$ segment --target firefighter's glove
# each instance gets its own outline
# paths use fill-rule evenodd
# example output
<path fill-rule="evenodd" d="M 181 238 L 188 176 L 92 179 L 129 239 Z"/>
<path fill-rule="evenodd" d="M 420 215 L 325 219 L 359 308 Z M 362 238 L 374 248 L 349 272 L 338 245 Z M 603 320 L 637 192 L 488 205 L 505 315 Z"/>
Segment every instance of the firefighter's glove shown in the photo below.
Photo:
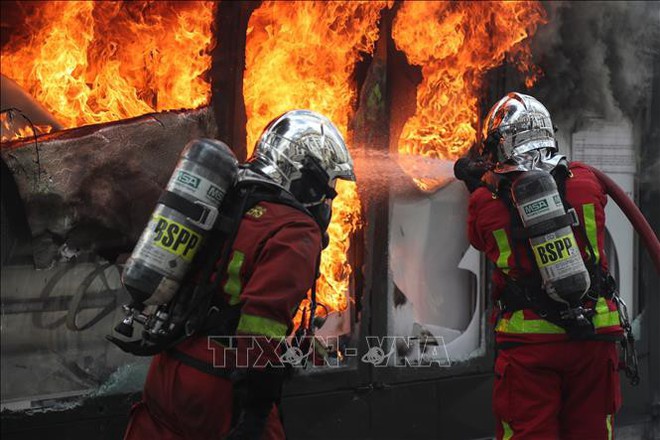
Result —
<path fill-rule="evenodd" d="M 233 411 L 238 411 L 238 416 L 236 424 L 226 439 L 230 440 L 259 440 L 263 434 L 268 417 L 274 405 L 278 404 L 281 398 L 282 385 L 285 374 L 285 368 L 271 368 L 261 369 L 247 369 L 233 379 L 236 407 Z"/>
<path fill-rule="evenodd" d="M 466 157 L 464 157 L 457 160 L 454 166 L 454 174 L 457 179 L 463 181 L 471 194 L 475 190 L 481 185 L 481 178 L 488 169 L 487 163 L 482 161 L 474 161 Z"/>

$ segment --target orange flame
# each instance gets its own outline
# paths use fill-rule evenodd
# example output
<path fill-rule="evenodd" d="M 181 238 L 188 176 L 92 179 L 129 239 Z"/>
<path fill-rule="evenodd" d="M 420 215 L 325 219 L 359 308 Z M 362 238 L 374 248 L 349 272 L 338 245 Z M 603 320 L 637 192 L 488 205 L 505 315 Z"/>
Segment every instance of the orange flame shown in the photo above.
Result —
<path fill-rule="evenodd" d="M 202 75 L 211 65 L 209 50 L 212 44 L 213 2 L 97 2 L 55 1 L 41 4 L 25 24 L 25 28 L 38 30 L 27 40 L 16 37 L 5 46 L 1 58 L 2 73 L 13 79 L 41 103 L 66 127 L 111 121 L 163 110 L 196 107 L 209 102 L 210 88 Z"/>
<path fill-rule="evenodd" d="M 331 2 L 278 2 L 266 2 L 252 14 L 248 25 L 246 47 L 246 70 L 244 78 L 244 94 L 247 117 L 248 147 L 251 151 L 260 133 L 270 120 L 289 110 L 303 108 L 319 112 L 330 118 L 346 138 L 349 119 L 356 96 L 355 84 L 352 78 L 353 70 L 362 53 L 372 53 L 378 34 L 378 22 L 381 9 L 386 6 L 386 2 L 335 1 Z M 317 299 L 331 311 L 344 311 L 347 306 L 351 269 L 347 258 L 351 235 L 360 225 L 360 203 L 355 184 L 351 182 L 339 181 L 337 185 L 338 196 L 334 199 L 332 220 L 329 228 L 330 244 L 323 253 L 321 267 L 321 279 L 317 286 Z"/>
<path fill-rule="evenodd" d="M 0 142 L 3 142 L 16 139 L 22 139 L 29 138 L 33 136 L 52 132 L 52 128 L 50 125 L 30 124 L 26 121 L 17 121 L 17 116 L 10 116 L 9 112 L 4 112 L 0 114 Z"/>
<path fill-rule="evenodd" d="M 465 152 L 476 139 L 476 130 L 478 115 L 478 99 L 481 94 L 485 72 L 501 64 L 507 58 L 528 74 L 526 83 L 531 86 L 540 72 L 532 63 L 528 37 L 534 33 L 538 25 L 545 22 L 545 12 L 538 2 L 404 2 L 397 14 L 393 26 L 393 37 L 398 48 L 406 54 L 409 63 L 421 66 L 423 79 L 417 90 L 417 109 L 415 115 L 407 121 L 400 136 L 398 150 L 401 155 L 420 155 L 443 159 L 455 159 Z M 419 187 L 426 190 L 433 188 L 437 183 L 431 179 L 415 179 Z M 405 160 L 400 164 L 405 168 Z"/>

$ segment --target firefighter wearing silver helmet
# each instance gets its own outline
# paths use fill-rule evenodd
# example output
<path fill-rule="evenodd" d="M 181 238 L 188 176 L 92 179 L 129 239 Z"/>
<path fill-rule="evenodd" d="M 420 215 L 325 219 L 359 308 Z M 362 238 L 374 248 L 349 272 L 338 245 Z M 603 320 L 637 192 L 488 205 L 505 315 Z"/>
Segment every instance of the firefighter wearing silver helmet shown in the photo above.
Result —
<path fill-rule="evenodd" d="M 570 218 L 566 213 L 553 176 L 549 174 L 561 161 L 563 167 L 567 166 L 564 156 L 558 154 L 552 122 L 548 110 L 537 100 L 531 96 L 518 93 L 510 93 L 495 104 L 487 116 L 487 130 L 491 149 L 497 156 L 497 164 L 493 171 L 499 174 L 526 171 L 511 184 L 513 206 L 518 210 L 524 227 L 537 232 L 532 236 L 528 236 L 543 283 L 543 288 L 553 300 L 575 307 L 579 307 L 579 302 L 590 286 L 589 274 L 580 255 L 571 227 Z M 556 253 L 561 257 L 550 260 Z"/>
<path fill-rule="evenodd" d="M 246 169 L 241 172 L 239 180 L 259 179 L 275 184 L 290 193 L 308 209 L 319 223 L 324 231 L 324 246 L 328 244 L 325 232 L 331 218 L 331 201 L 336 195 L 335 189 L 336 179 L 355 181 L 353 162 L 341 133 L 327 117 L 309 110 L 294 110 L 285 113 L 269 123 L 258 140 L 255 149 Z"/>
<path fill-rule="evenodd" d="M 354 179 L 352 160 L 341 135 L 327 118 L 308 110 L 295 110 L 281 115 L 266 127 L 248 163 L 240 167 L 237 185 L 226 195 L 230 202 L 249 200 L 242 211 L 234 241 L 221 246 L 226 257 L 211 262 L 218 282 L 213 304 L 217 306 L 215 325 L 205 329 L 204 333 L 193 335 L 166 352 L 155 356 L 147 378 L 143 400 L 134 408 L 125 439 L 167 438 L 285 439 L 277 409 L 285 368 L 270 368 L 282 360 L 283 348 L 280 343 L 288 337 L 293 327 L 292 320 L 297 308 L 315 282 L 323 239 L 322 235 L 327 225 L 336 178 Z M 219 360 L 226 360 L 226 369 L 216 368 Z M 207 335 L 217 335 L 219 343 L 215 344 Z M 233 340 L 226 335 L 241 336 Z"/>
<path fill-rule="evenodd" d="M 570 163 L 559 153 L 549 112 L 537 99 L 520 93 L 510 93 L 494 104 L 486 119 L 487 138 L 474 155 L 457 161 L 454 174 L 466 183 L 471 193 L 468 208 L 468 234 L 471 245 L 484 253 L 493 266 L 492 294 L 497 318 L 495 326 L 497 352 L 493 398 L 497 438 L 612 438 L 613 418 L 620 405 L 618 363 L 615 342 L 622 334 L 614 284 L 608 274 L 604 243 L 606 194 L 604 188 L 589 169 L 578 163 Z M 587 277 L 582 269 L 585 265 L 590 270 Z"/>
<path fill-rule="evenodd" d="M 265 129 L 257 143 L 253 155 L 250 160 L 250 168 L 268 178 L 290 192 L 306 206 L 313 206 L 324 201 L 328 195 L 322 186 L 333 187 L 337 178 L 355 181 L 352 159 L 341 134 L 329 119 L 322 115 L 309 110 L 295 110 L 288 112 L 273 120 Z M 302 184 L 310 178 L 314 188 L 303 188 Z"/>
<path fill-rule="evenodd" d="M 550 171 L 566 158 L 559 154 L 554 134 L 554 127 L 549 113 L 545 106 L 533 97 L 522 93 L 512 92 L 499 100 L 491 109 L 486 118 L 487 124 L 487 138 L 484 144 L 497 164 L 494 170 L 497 173 L 506 173 L 516 171 L 527 171 L 535 168 Z"/>

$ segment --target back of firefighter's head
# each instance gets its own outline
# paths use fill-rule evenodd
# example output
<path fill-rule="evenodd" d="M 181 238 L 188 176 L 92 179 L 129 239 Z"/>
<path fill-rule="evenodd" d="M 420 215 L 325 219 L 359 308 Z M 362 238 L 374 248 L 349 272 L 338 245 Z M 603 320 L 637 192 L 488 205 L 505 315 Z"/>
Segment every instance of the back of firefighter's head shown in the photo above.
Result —
<path fill-rule="evenodd" d="M 512 92 L 503 97 L 491 108 L 486 119 L 487 125 L 487 135 L 483 148 L 482 155 L 497 163 L 502 163 L 518 159 L 535 151 L 553 153 L 557 151 L 557 145 L 555 139 L 553 126 L 550 115 L 546 107 L 533 97 L 528 95 Z"/>
<path fill-rule="evenodd" d="M 251 166 L 267 176 L 286 189 L 304 205 L 309 208 L 331 201 L 337 195 L 334 189 L 336 179 L 355 180 L 353 162 L 342 136 L 338 130 L 330 120 L 321 114 L 307 110 L 292 110 L 272 120 L 265 129 L 257 143 L 253 155 L 250 159 Z"/>

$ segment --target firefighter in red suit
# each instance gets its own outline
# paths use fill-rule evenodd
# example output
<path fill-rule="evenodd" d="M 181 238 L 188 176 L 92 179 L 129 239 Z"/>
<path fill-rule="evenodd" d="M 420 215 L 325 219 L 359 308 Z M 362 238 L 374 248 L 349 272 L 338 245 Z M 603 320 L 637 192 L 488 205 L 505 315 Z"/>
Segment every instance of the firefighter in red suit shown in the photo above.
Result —
<path fill-rule="evenodd" d="M 614 416 L 621 404 L 616 343 L 622 332 L 613 281 L 607 274 L 607 259 L 604 251 L 606 194 L 598 179 L 584 166 L 569 163 L 558 151 L 550 116 L 546 108 L 532 96 L 511 92 L 495 104 L 487 118 L 487 138 L 481 150 L 481 179 L 465 178 L 466 160 L 456 164 L 456 176 L 465 181 L 472 193 L 469 201 L 468 232 L 470 243 L 484 254 L 494 266 L 492 285 L 497 350 L 493 404 L 498 439 L 612 439 Z M 516 232 L 521 230 L 521 220 L 511 198 L 511 184 L 530 170 L 542 170 L 553 174 L 565 206 L 574 209 L 580 222 L 571 226 L 590 277 L 590 288 L 581 301 L 585 312 L 580 323 L 561 313 L 566 306 L 551 299 L 545 291 L 534 256 L 527 238 L 521 239 Z"/>
<path fill-rule="evenodd" d="M 284 114 L 270 123 L 262 135 L 249 162 L 239 173 L 239 182 L 269 189 L 269 197 L 264 197 L 246 211 L 242 219 L 228 259 L 218 273 L 223 277 L 219 294 L 232 313 L 224 314 L 220 327 L 228 331 L 216 330 L 212 338 L 202 335 L 190 337 L 172 350 L 155 356 L 149 369 L 142 400 L 133 407 L 125 439 L 284 439 L 285 435 L 277 408 L 284 374 L 284 368 L 273 368 L 283 350 L 281 342 L 292 332 L 292 320 L 300 303 L 316 280 L 320 253 L 327 238 L 325 231 L 329 222 L 336 178 L 354 180 L 352 160 L 340 133 L 326 117 L 307 110 L 295 110 Z M 239 337 L 227 338 L 228 332 Z"/>

